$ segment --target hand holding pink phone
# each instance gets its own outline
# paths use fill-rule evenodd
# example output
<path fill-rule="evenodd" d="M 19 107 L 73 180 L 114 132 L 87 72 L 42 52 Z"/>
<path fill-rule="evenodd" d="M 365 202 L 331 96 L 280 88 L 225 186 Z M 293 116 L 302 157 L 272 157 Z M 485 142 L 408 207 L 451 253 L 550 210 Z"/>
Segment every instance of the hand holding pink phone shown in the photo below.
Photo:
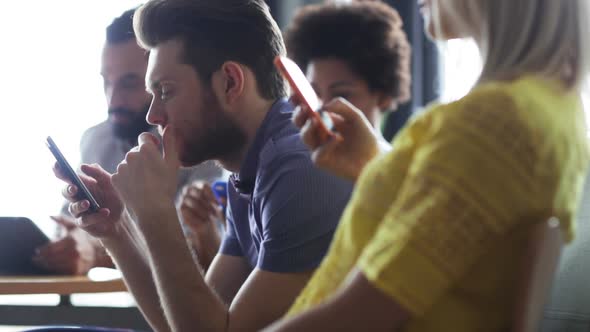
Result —
<path fill-rule="evenodd" d="M 320 102 L 311 85 L 297 64 L 287 57 L 277 56 L 274 61 L 275 65 L 280 72 L 287 80 L 293 91 L 299 100 L 301 102 L 312 111 L 310 115 L 317 119 L 323 134 L 329 137 L 334 134 L 331 132 L 333 125 L 331 118 L 325 113 L 318 110 L 320 106 Z"/>

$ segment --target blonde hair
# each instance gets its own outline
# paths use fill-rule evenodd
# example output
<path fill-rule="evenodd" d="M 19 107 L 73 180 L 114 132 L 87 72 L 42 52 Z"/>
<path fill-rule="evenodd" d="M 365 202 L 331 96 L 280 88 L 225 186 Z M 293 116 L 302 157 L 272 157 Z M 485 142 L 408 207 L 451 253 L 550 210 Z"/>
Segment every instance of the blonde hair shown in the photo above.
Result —
<path fill-rule="evenodd" d="M 587 78 L 590 68 L 589 18 L 590 12 L 589 0 L 439 0 L 434 2 L 433 15 L 437 15 L 438 31 L 442 31 L 440 13 L 444 12 L 451 16 L 453 26 L 462 32 L 467 33 L 475 39 L 481 54 L 483 67 L 478 83 L 496 80 L 510 80 L 525 74 L 535 74 L 562 81 L 568 88 L 581 89 Z M 448 8 L 442 9 L 437 3 L 444 1 Z"/>

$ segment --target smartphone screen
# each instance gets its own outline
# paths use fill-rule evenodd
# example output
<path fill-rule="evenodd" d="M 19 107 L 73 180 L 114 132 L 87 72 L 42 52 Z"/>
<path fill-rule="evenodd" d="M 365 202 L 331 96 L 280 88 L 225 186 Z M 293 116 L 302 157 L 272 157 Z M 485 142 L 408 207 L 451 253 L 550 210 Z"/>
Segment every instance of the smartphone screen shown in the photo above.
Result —
<path fill-rule="evenodd" d="M 313 88 L 297 64 L 287 57 L 277 56 L 274 61 L 275 65 L 282 75 L 286 78 L 294 92 L 305 105 L 308 108 L 313 111 L 313 116 L 318 119 L 322 129 L 327 135 L 331 135 L 331 130 L 333 126 L 331 118 L 325 113 L 321 112 L 317 112 L 320 105 L 319 100 Z"/>
<path fill-rule="evenodd" d="M 49 149 L 52 153 L 57 161 L 61 171 L 67 176 L 72 183 L 78 187 L 80 194 L 82 199 L 87 199 L 90 203 L 89 211 L 94 212 L 98 211 L 101 208 L 88 189 L 65 158 L 53 140 L 49 135 L 46 140 L 46 144 Z"/>

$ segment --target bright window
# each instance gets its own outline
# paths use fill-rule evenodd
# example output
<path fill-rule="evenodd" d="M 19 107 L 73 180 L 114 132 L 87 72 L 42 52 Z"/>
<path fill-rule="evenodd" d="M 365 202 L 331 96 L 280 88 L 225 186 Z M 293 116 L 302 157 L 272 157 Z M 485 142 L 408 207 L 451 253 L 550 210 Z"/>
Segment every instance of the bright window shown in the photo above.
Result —
<path fill-rule="evenodd" d="M 585 109 L 586 121 L 587 127 L 589 128 L 588 133 L 589 138 L 590 136 L 590 113 L 589 115 L 590 107 L 590 89 L 586 89 L 584 94 L 583 95 L 583 100 Z"/>
<path fill-rule="evenodd" d="M 106 105 L 102 91 L 102 80 L 100 76 L 100 57 L 106 26 L 124 11 L 139 4 L 138 0 L 102 0 L 98 1 L 56 0 L 51 1 L 36 0 L 32 1 L 10 1 L 0 13 L 0 29 L 2 36 L 0 95 L 0 103 L 3 127 L 0 131 L 0 145 L 2 156 L 0 172 L 0 216 L 14 215 L 30 217 L 50 235 L 55 226 L 48 216 L 59 212 L 62 202 L 61 193 L 62 183 L 54 178 L 51 169 L 54 160 L 44 145 L 45 136 L 52 135 L 72 165 L 77 165 L 79 161 L 79 141 L 82 133 L 85 129 L 106 119 Z"/>
<path fill-rule="evenodd" d="M 445 44 L 441 44 L 441 48 L 443 56 L 443 87 L 441 100 L 446 102 L 458 99 L 467 94 L 470 89 L 476 81 L 481 70 L 481 62 L 477 48 L 473 41 L 465 40 L 451 40 Z M 590 117 L 588 113 L 590 109 L 590 90 L 586 88 L 583 97 L 586 113 L 586 121 L 590 129 Z"/>
<path fill-rule="evenodd" d="M 458 99 L 467 94 L 470 89 L 474 84 L 478 77 L 481 70 L 481 62 L 477 47 L 473 41 L 469 40 L 452 40 L 440 45 L 443 56 L 443 92 L 441 97 L 442 101 L 446 102 Z"/>

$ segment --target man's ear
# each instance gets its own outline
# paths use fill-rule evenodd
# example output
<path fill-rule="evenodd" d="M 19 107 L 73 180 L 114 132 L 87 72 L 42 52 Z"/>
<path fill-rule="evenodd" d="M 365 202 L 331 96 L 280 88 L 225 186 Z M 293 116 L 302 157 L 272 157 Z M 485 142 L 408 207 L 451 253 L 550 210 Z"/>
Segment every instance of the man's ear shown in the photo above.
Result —
<path fill-rule="evenodd" d="M 220 95 L 222 103 L 230 105 L 242 96 L 245 84 L 245 74 L 241 65 L 235 62 L 229 61 L 224 63 L 223 63 L 218 73 L 220 91 L 218 91 Z"/>

